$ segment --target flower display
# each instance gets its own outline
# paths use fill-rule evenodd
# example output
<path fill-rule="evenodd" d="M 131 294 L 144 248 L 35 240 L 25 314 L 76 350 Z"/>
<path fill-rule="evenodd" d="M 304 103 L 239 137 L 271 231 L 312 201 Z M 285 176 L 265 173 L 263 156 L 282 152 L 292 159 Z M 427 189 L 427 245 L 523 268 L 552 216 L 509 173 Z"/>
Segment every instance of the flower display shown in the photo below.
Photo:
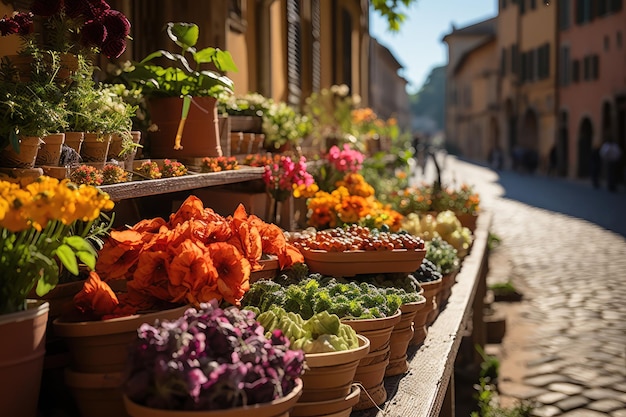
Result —
<path fill-rule="evenodd" d="M 264 336 L 265 330 L 257 321 L 253 312 L 232 307 L 220 309 L 216 301 L 200 305 L 200 309 L 190 308 L 177 321 L 158 321 L 152 325 L 147 323 L 138 328 L 137 337 L 130 347 L 126 375 L 122 389 L 131 401 L 151 408 L 175 410 L 219 410 L 270 402 L 287 395 L 294 389 L 304 369 L 304 353 L 300 350 L 289 350 L 289 341 L 280 330 L 274 330 L 269 337 Z"/>
<path fill-rule="evenodd" d="M 232 216 L 224 217 L 205 207 L 197 197 L 191 195 L 167 221 L 161 218 L 146 219 L 124 230 L 112 230 L 100 252 L 95 272 L 91 278 L 91 284 L 75 297 L 75 305 L 82 313 L 99 317 L 111 317 L 127 315 L 165 303 L 198 305 L 214 299 L 237 305 L 249 287 L 250 272 L 262 269 L 261 261 L 265 255 L 276 255 L 281 269 L 304 261 L 301 253 L 286 240 L 281 229 L 274 224 L 266 223 L 256 216 L 247 214 L 243 205 L 239 205 Z M 108 284 L 118 280 L 126 281 L 127 293 L 115 294 Z M 109 300 L 104 304 L 111 308 L 104 311 L 98 307 L 100 299 Z"/>
<path fill-rule="evenodd" d="M 311 174 L 307 172 L 306 158 L 302 156 L 295 160 L 288 156 L 283 154 L 279 154 L 274 156 L 271 162 L 265 166 L 265 170 L 263 174 L 263 179 L 271 196 L 277 201 L 283 201 L 291 195 L 294 188 L 302 185 L 307 186 L 313 184 L 314 180 Z"/>
<path fill-rule="evenodd" d="M 74 169 L 70 175 L 70 179 L 75 183 L 81 185 L 86 185 L 95 186 L 103 184 L 103 176 L 101 171 L 97 168 L 93 166 L 89 165 L 80 165 Z"/>
<path fill-rule="evenodd" d="M 307 203 L 308 213 L 308 224 L 317 229 L 333 228 L 347 224 L 358 224 L 374 228 L 379 228 L 386 224 L 393 231 L 399 230 L 402 218 L 401 214 L 381 202 L 375 197 L 373 188 L 363 178 L 361 174 L 348 173 L 342 181 L 337 181 L 337 188 L 331 192 L 321 191 L 317 192 L 314 197 L 308 199 Z"/>
<path fill-rule="evenodd" d="M 447 187 L 439 188 L 432 184 L 425 183 L 419 186 L 408 187 L 404 189 L 390 193 L 389 198 L 389 203 L 398 211 L 404 215 L 412 213 L 441 212 L 441 211 L 450 210 L 457 213 L 477 214 L 480 209 L 480 195 L 473 191 L 473 187 L 463 183 L 459 188 Z"/>
<path fill-rule="evenodd" d="M 92 186 L 85 185 L 79 186 L 66 179 L 61 181 L 43 175 L 33 182 L 22 185 L 6 181 L 0 181 L 0 264 L 2 272 L 0 276 L 0 315 L 24 309 L 26 297 L 34 287 L 38 296 L 42 296 L 55 287 L 58 281 L 61 265 L 72 274 L 79 275 L 78 262 L 83 263 L 93 269 L 95 266 L 97 253 L 91 242 L 106 232 L 107 227 L 100 227 L 99 219 L 103 210 L 111 210 L 114 205 L 107 194 Z"/>
<path fill-rule="evenodd" d="M 359 151 L 354 149 L 348 144 L 344 144 L 341 148 L 338 146 L 332 146 L 320 159 L 324 162 L 315 167 L 313 174 L 314 178 L 320 189 L 329 193 L 336 188 L 337 182 L 341 180 L 346 173 L 357 173 L 363 168 L 364 154 Z"/>
<path fill-rule="evenodd" d="M 124 14 L 119 11 L 111 9 L 110 5 L 104 0 L 34 0 L 31 4 L 30 10 L 26 12 L 17 12 L 0 20 L 0 34 L 5 35 L 17 34 L 22 37 L 24 51 L 30 51 L 42 49 L 60 52 L 80 53 L 82 49 L 92 49 L 103 53 L 109 58 L 118 58 L 126 49 L 126 40 L 130 33 L 130 23 Z M 41 20 L 48 31 L 45 41 L 39 40 L 33 32 L 33 26 L 34 20 Z M 41 48 L 36 44 L 42 42 Z"/>
<path fill-rule="evenodd" d="M 184 164 L 177 161 L 173 161 L 169 159 L 164 159 L 161 171 L 162 177 L 166 178 L 177 177 L 181 176 L 186 175 L 188 171 Z"/>
<path fill-rule="evenodd" d="M 219 172 L 229 170 L 234 170 L 240 168 L 236 157 L 232 156 L 221 156 L 219 157 L 206 157 L 202 159 L 201 166 L 201 172 Z"/>
<path fill-rule="evenodd" d="M 144 161 L 137 167 L 133 170 L 141 175 L 148 178 L 155 179 L 161 178 L 162 174 L 157 162 L 148 160 L 149 161 Z"/>
<path fill-rule="evenodd" d="M 102 170 L 102 184 L 114 184 L 129 181 L 129 174 L 121 167 L 117 165 L 111 164 L 106 164 Z"/>

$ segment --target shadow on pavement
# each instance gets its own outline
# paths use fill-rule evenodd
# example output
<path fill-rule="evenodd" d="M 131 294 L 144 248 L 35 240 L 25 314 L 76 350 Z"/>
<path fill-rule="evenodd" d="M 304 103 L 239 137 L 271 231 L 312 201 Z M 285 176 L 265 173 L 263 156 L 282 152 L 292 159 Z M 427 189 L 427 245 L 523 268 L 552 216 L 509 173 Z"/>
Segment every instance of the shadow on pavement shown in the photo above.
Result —
<path fill-rule="evenodd" d="M 612 193 L 605 188 L 594 189 L 590 184 L 579 183 L 560 178 L 523 174 L 511 171 L 500 171 L 498 182 L 504 190 L 502 197 L 518 201 L 528 205 L 564 214 L 589 221 L 597 225 L 626 237 L 626 194 L 621 188 L 618 192 Z"/>

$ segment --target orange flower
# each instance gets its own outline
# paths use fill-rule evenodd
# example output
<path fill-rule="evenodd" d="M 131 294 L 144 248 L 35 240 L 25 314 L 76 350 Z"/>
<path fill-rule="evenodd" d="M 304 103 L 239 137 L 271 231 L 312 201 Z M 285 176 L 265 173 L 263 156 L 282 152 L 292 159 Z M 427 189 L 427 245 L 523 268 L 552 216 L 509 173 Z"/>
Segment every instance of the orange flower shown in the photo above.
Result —
<path fill-rule="evenodd" d="M 170 256 L 167 252 L 162 251 L 149 252 L 145 251 L 140 254 L 137 264 L 137 267 L 133 274 L 133 279 L 128 282 L 127 286 L 142 293 L 149 295 L 161 300 L 170 300 L 170 295 L 168 289 L 169 280 L 168 275 Z"/>
<path fill-rule="evenodd" d="M 97 273 L 92 271 L 85 282 L 81 291 L 74 296 L 74 303 L 77 309 L 83 313 L 94 314 L 98 316 L 102 316 L 113 313 L 119 304 L 117 297 L 110 287 L 106 283 L 102 281 Z"/>
<path fill-rule="evenodd" d="M 185 241 L 179 246 L 180 250 L 173 259 L 169 267 L 170 293 L 175 297 L 170 301 L 177 302 L 184 300 L 189 292 L 198 293 L 205 286 L 216 288 L 218 275 L 217 271 L 213 265 L 210 256 L 206 255 L 208 249 L 200 242 Z"/>
<path fill-rule="evenodd" d="M 205 218 L 205 212 L 203 202 L 197 197 L 193 195 L 189 195 L 176 212 L 170 215 L 169 223 L 172 227 L 187 220 L 194 219 L 201 219 Z"/>
<path fill-rule="evenodd" d="M 278 256 L 279 264 L 281 269 L 289 267 L 296 263 L 304 263 L 304 258 L 301 252 L 287 241 L 282 230 L 277 225 L 269 223 L 264 223 L 264 227 L 260 229 L 263 245 L 263 252 L 269 254 L 273 254 Z"/>
<path fill-rule="evenodd" d="M 239 306 L 242 297 L 249 288 L 249 280 L 251 269 L 249 261 L 244 257 L 240 253 L 235 246 L 222 242 L 217 242 L 209 245 L 209 252 L 214 265 L 218 273 L 218 288 L 224 300 L 234 305 Z"/>
<path fill-rule="evenodd" d="M 99 254 L 96 265 L 96 270 L 106 282 L 107 281 L 124 278 L 129 272 L 133 270 L 137 261 L 140 252 L 144 245 L 143 234 L 133 230 L 126 230 L 122 231 L 111 231 L 109 236 Z"/>
<path fill-rule="evenodd" d="M 154 233 L 158 232 L 160 228 L 166 224 L 165 220 L 159 217 L 151 219 L 145 219 L 140 221 L 134 225 L 131 229 L 140 233 Z"/>
<path fill-rule="evenodd" d="M 232 235 L 228 242 L 236 247 L 250 263 L 253 270 L 262 269 L 258 261 L 262 258 L 262 240 L 258 228 L 248 222 L 248 216 L 243 205 L 239 204 L 231 219 L 231 225 Z"/>

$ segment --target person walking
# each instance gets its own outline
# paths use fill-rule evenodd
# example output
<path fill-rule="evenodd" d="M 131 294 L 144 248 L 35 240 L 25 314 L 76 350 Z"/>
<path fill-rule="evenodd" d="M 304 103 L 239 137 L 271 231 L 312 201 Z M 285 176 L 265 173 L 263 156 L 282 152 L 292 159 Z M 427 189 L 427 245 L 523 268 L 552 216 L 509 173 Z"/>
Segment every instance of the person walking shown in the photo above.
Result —
<path fill-rule="evenodd" d="M 618 144 L 612 140 L 609 140 L 604 143 L 600 149 L 600 156 L 607 169 L 607 187 L 610 192 L 616 192 L 619 173 L 619 162 L 622 156 L 622 151 Z"/>
<path fill-rule="evenodd" d="M 590 157 L 590 173 L 593 187 L 597 189 L 600 187 L 600 178 L 602 166 L 602 159 L 600 156 L 600 146 L 594 146 L 591 152 Z"/>

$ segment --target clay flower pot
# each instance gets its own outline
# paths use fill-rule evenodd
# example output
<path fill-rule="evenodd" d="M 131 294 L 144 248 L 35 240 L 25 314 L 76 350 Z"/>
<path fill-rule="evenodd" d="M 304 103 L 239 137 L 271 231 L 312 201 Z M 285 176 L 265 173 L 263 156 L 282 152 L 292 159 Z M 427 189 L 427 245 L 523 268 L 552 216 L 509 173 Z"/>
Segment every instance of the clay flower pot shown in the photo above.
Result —
<path fill-rule="evenodd" d="M 19 152 L 16 152 L 12 145 L 9 145 L 4 149 L 0 151 L 0 167 L 13 168 L 24 168 L 28 169 L 34 167 L 39 149 L 42 143 L 41 139 L 38 137 L 19 137 Z"/>
<path fill-rule="evenodd" d="M 112 136 L 109 134 L 104 135 L 95 133 L 85 133 L 80 154 L 84 162 L 88 163 L 100 169 L 104 167 L 107 157 Z"/>
<path fill-rule="evenodd" d="M 65 140 L 65 133 L 56 133 L 45 136 L 42 140 L 44 141 L 38 151 L 35 166 L 50 166 L 54 167 L 58 166 L 61 154 L 62 147 Z"/>
<path fill-rule="evenodd" d="M 349 417 L 353 408 L 359 401 L 361 390 L 358 385 L 353 384 L 348 395 L 340 398 L 326 401 L 306 402 L 298 401 L 288 416 L 292 417 Z"/>
<path fill-rule="evenodd" d="M 407 353 L 408 346 L 414 335 L 414 329 L 413 324 L 416 313 L 424 308 L 427 302 L 424 297 L 422 300 L 417 302 L 404 304 L 400 307 L 402 313 L 400 322 L 394 327 L 390 337 L 390 357 L 389 364 L 386 370 L 385 376 L 393 376 L 403 374 L 408 370 Z"/>
<path fill-rule="evenodd" d="M 349 394 L 359 362 L 368 354 L 370 346 L 370 341 L 365 337 L 361 335 L 356 335 L 359 339 L 359 348 L 344 351 L 320 353 L 305 353 L 306 370 L 302 377 L 303 383 L 303 390 L 301 402 L 314 403 L 325 401 L 335 401 L 343 398 Z"/>

